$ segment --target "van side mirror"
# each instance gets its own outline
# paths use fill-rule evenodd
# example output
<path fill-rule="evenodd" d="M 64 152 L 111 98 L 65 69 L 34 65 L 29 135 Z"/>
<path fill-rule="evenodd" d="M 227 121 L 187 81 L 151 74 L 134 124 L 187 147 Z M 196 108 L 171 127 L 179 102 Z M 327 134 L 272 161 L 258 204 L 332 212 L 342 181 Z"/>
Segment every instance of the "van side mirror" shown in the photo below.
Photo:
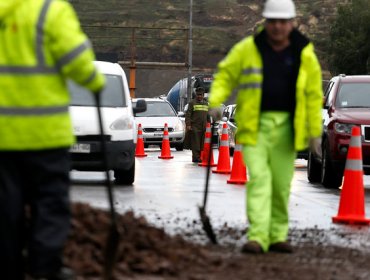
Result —
<path fill-rule="evenodd" d="M 134 114 L 144 112 L 147 110 L 147 104 L 145 100 L 141 99 L 139 99 L 140 100 L 137 100 L 136 105 L 137 106 L 133 107 L 133 110 Z"/>
<path fill-rule="evenodd" d="M 177 117 L 185 117 L 185 113 L 181 111 L 179 111 L 177 115 L 179 116 Z"/>

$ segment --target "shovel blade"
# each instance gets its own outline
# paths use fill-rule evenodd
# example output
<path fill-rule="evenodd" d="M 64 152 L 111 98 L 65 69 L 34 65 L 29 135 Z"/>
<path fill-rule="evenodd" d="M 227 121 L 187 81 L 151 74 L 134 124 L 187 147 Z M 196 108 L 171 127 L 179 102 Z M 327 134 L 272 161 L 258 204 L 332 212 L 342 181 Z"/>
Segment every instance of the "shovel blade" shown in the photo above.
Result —
<path fill-rule="evenodd" d="M 218 244 L 216 236 L 214 232 L 209 218 L 206 214 L 204 207 L 199 207 L 199 211 L 202 224 L 202 227 L 210 241 L 214 244 Z"/>

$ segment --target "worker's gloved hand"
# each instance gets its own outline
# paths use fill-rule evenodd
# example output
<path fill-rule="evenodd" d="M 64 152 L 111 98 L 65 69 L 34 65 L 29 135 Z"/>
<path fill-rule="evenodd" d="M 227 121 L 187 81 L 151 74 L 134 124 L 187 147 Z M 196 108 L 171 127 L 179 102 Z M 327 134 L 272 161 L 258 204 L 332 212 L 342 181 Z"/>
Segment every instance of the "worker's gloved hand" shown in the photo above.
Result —
<path fill-rule="evenodd" d="M 321 137 L 317 137 L 315 138 L 310 138 L 309 145 L 310 151 L 317 157 L 321 158 L 322 156 L 322 146 L 321 148 L 322 141 Z"/>
<path fill-rule="evenodd" d="M 217 107 L 218 108 L 210 108 L 208 112 L 209 116 L 211 117 L 213 122 L 217 122 L 217 121 L 221 120 L 222 115 L 222 111 L 221 108 Z"/>

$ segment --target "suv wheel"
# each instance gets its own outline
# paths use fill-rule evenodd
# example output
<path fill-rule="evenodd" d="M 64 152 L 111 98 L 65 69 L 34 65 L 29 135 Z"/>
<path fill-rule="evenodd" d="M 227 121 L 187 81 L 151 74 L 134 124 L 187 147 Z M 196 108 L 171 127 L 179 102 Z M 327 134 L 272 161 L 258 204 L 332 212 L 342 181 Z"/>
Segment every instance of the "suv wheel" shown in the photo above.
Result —
<path fill-rule="evenodd" d="M 307 177 L 310 183 L 320 183 L 321 181 L 321 166 L 319 162 L 314 156 L 311 152 L 308 152 L 307 174 Z"/>
<path fill-rule="evenodd" d="M 234 147 L 229 147 L 229 155 L 232 156 L 234 155 Z"/>
<path fill-rule="evenodd" d="M 329 150 L 329 145 L 327 141 L 325 141 L 325 146 L 324 144 L 323 148 L 321 175 L 321 182 L 324 187 L 329 188 L 338 188 L 341 186 L 342 180 L 342 172 L 340 172 L 334 168 L 330 155 Z"/>
<path fill-rule="evenodd" d="M 132 185 L 134 181 L 135 177 L 135 160 L 131 168 L 127 170 L 117 169 L 114 170 L 114 175 L 116 184 L 125 185 Z"/>

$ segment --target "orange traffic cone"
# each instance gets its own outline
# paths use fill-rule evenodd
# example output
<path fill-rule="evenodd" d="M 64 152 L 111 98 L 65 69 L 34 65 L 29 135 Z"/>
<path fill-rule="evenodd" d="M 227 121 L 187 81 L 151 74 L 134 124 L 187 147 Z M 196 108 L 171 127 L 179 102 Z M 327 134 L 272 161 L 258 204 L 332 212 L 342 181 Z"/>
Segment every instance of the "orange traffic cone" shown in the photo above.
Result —
<path fill-rule="evenodd" d="M 232 166 L 231 175 L 227 183 L 232 184 L 245 184 L 247 181 L 247 175 L 246 166 L 244 163 L 242 153 L 242 147 L 240 144 L 236 144 L 234 149 L 233 162 Z"/>
<path fill-rule="evenodd" d="M 332 217 L 332 221 L 335 223 L 360 224 L 370 224 L 370 219 L 365 219 L 365 205 L 364 194 L 363 175 L 362 156 L 361 135 L 359 127 L 356 126 L 352 128 L 352 133 L 345 166 L 343 186 L 341 192 L 338 216 Z"/>
<path fill-rule="evenodd" d="M 145 155 L 144 148 L 143 138 L 142 131 L 142 127 L 140 123 L 138 126 L 137 142 L 136 145 L 135 156 L 138 157 L 146 157 L 147 155 L 146 153 Z"/>
<path fill-rule="evenodd" d="M 213 151 L 211 145 L 211 136 L 212 138 L 211 131 L 211 127 L 209 121 L 206 126 L 205 138 L 204 143 L 203 150 L 201 154 L 201 160 L 203 161 L 198 164 L 200 166 L 208 166 L 208 159 L 210 162 L 209 166 L 211 166 L 213 167 L 217 165 L 214 162 L 213 155 Z M 209 160 L 209 156 L 211 156 L 211 157 Z"/>
<path fill-rule="evenodd" d="M 163 159 L 171 159 L 174 157 L 172 156 L 171 155 L 169 139 L 168 130 L 168 126 L 166 122 L 164 125 L 163 139 L 162 142 L 161 155 L 157 157 Z"/>
<path fill-rule="evenodd" d="M 217 166 L 216 170 L 212 170 L 213 174 L 214 173 L 231 174 L 230 159 L 230 155 L 228 137 L 228 127 L 226 123 L 224 123 L 223 126 L 220 144 L 219 149 L 219 153 Z"/>

